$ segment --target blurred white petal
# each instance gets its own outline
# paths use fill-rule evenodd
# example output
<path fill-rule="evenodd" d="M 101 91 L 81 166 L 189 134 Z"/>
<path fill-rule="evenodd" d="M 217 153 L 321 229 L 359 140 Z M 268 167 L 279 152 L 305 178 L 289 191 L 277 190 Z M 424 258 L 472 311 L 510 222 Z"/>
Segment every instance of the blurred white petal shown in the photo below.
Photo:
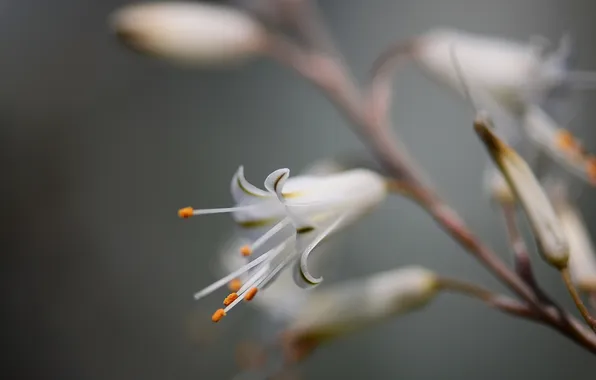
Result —
<path fill-rule="evenodd" d="M 307 354 L 319 344 L 325 340 L 337 338 L 344 335 L 416 310 L 428 304 L 440 290 L 434 273 L 421 267 L 410 266 L 375 274 L 367 278 L 343 282 L 326 289 L 322 289 L 312 294 L 286 331 L 284 344 L 287 353 L 296 361 Z"/>

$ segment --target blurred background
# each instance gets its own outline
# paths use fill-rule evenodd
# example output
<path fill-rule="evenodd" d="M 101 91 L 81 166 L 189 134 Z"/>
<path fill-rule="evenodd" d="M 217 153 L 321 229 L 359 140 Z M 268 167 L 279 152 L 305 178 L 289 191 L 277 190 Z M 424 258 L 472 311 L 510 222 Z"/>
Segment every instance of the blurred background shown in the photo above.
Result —
<path fill-rule="evenodd" d="M 4 0 L 0 2 L 0 105 L 2 170 L 2 339 L 6 353 L 1 361 L 5 378 L 56 379 L 229 379 L 236 371 L 236 344 L 268 331 L 268 323 L 247 306 L 215 326 L 209 316 L 219 303 L 219 296 L 195 304 L 192 294 L 216 279 L 212 260 L 233 225 L 227 216 L 211 216 L 184 222 L 176 217 L 178 207 L 220 207 L 230 205 L 229 180 L 239 164 L 244 164 L 248 179 L 258 184 L 272 170 L 287 166 L 295 172 L 326 156 L 361 150 L 361 144 L 335 109 L 316 90 L 289 71 L 267 60 L 258 60 L 237 71 L 201 71 L 177 68 L 132 53 L 117 42 L 106 24 L 110 13 L 130 0 Z M 302 378 L 461 379 L 586 379 L 596 373 L 595 358 L 548 328 L 499 314 L 473 300 L 447 294 L 426 309 L 320 348 L 300 369 Z M 577 68 L 596 69 L 594 2 L 589 0 L 321 0 L 322 13 L 357 77 L 363 80 L 378 53 L 392 42 L 441 25 L 522 40 L 539 33 L 555 41 L 565 32 L 573 34 L 578 52 Z M 442 192 L 482 238 L 510 261 L 501 218 L 481 191 L 486 155 L 471 128 L 471 112 L 464 102 L 408 66 L 398 75 L 393 113 L 398 132 Z M 342 277 L 370 274 L 385 268 L 417 263 L 446 274 L 460 276 L 501 291 L 506 290 L 409 201 L 393 197 L 341 240 L 341 261 L 336 265 Z M 590 150 L 595 151 L 596 94 L 586 93 L 573 126 Z M 535 259 L 541 281 L 565 306 L 572 307 L 557 274 Z M 586 220 L 596 233 L 596 194 L 585 191 L 580 199 Z"/>

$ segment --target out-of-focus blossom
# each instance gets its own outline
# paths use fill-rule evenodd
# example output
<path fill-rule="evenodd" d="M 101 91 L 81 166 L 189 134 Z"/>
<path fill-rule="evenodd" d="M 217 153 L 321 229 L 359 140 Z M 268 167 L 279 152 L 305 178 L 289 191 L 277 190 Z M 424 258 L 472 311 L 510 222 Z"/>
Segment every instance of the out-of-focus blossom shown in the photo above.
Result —
<path fill-rule="evenodd" d="M 471 85 L 485 91 L 497 101 L 511 112 L 521 112 L 528 103 L 539 102 L 550 90 L 563 84 L 567 79 L 565 64 L 569 54 L 569 41 L 563 38 L 558 49 L 549 54 L 545 54 L 543 46 L 535 43 L 521 43 L 493 37 L 468 33 L 459 30 L 443 28 L 430 31 L 418 38 L 414 52 L 414 58 L 417 63 L 426 73 L 462 93 L 464 89 L 452 60 L 450 50 L 456 46 L 458 60 L 462 71 Z"/>
<path fill-rule="evenodd" d="M 326 176 L 300 176 L 289 178 L 289 169 L 277 169 L 266 178 L 263 190 L 251 184 L 245 178 L 241 166 L 231 181 L 231 192 L 237 206 L 231 208 L 195 210 L 189 207 L 179 210 L 179 216 L 186 218 L 195 215 L 219 213 L 230 213 L 250 243 L 241 247 L 238 254 L 244 256 L 244 265 L 196 294 L 197 300 L 228 284 L 233 292 L 224 299 L 225 308 L 217 310 L 212 319 L 217 322 L 242 300 L 251 300 L 259 290 L 267 288 L 287 267 L 294 265 L 294 282 L 303 288 L 317 285 L 323 280 L 312 275 L 308 268 L 310 254 L 323 240 L 354 222 L 376 206 L 385 198 L 387 190 L 384 178 L 369 170 L 356 169 Z"/>
<path fill-rule="evenodd" d="M 322 343 L 371 326 L 418 309 L 428 304 L 439 291 L 439 283 L 434 273 L 421 267 L 411 266 L 378 273 L 367 278 L 340 283 L 326 289 L 322 289 L 312 293 L 286 330 L 283 336 L 283 345 L 287 362 L 293 362 L 301 359 Z"/>
<path fill-rule="evenodd" d="M 544 44 L 522 43 L 446 29 L 432 31 L 418 38 L 412 53 L 415 61 L 427 74 L 465 95 L 468 89 L 473 89 L 473 98 L 484 108 L 488 108 L 488 112 L 495 121 L 499 136 L 511 144 L 527 139 L 537 149 L 549 156 L 575 175 L 596 186 L 596 158 L 584 151 L 580 142 L 558 124 L 552 117 L 542 110 L 541 106 L 558 88 L 578 86 L 590 76 L 566 69 L 566 62 L 570 54 L 570 43 L 568 38 L 563 38 L 558 48 L 550 53 L 546 53 Z M 499 180 L 491 181 L 486 184 L 499 185 Z M 457 62 L 454 62 L 453 52 L 456 52 Z"/>
<path fill-rule="evenodd" d="M 248 14 L 232 7 L 198 2 L 149 2 L 126 6 L 114 13 L 111 18 L 111 26 L 120 39 L 128 46 L 137 51 L 165 59 L 192 65 L 209 65 L 239 62 L 263 52 L 267 41 L 267 33 L 260 23 Z"/>
<path fill-rule="evenodd" d="M 535 143 L 555 161 L 571 173 L 592 185 L 596 187 L 596 158 L 585 151 L 581 143 L 568 131 L 559 127 L 553 119 L 548 114 L 538 107 L 530 107 L 524 115 L 524 125 L 531 141 Z"/>
<path fill-rule="evenodd" d="M 557 184 L 553 184 L 549 187 L 551 198 L 554 204 L 563 228 L 569 242 L 570 248 L 570 253 L 569 268 L 572 280 L 579 290 L 589 293 L 596 294 L 596 253 L 591 238 L 581 214 L 573 202 L 568 193 L 567 186 L 563 180 Z"/>
<path fill-rule="evenodd" d="M 475 125 L 476 131 L 483 142 L 492 158 L 503 174 L 508 184 L 513 191 L 527 215 L 544 259 L 550 264 L 558 268 L 563 268 L 567 266 L 569 258 L 569 244 L 558 217 L 546 193 L 530 167 L 524 159 L 490 130 L 487 120 L 476 120 Z"/>

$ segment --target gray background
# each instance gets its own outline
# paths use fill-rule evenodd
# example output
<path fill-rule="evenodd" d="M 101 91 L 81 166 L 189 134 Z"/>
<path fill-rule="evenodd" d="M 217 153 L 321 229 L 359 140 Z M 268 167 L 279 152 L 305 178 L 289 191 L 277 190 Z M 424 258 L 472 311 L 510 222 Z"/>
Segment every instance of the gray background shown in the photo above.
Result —
<path fill-rule="evenodd" d="M 128 1 L 101 0 L 3 0 L 0 4 L 0 99 L 3 230 L 2 275 L 4 372 L 16 378 L 97 379 L 221 379 L 234 374 L 234 345 L 255 327 L 258 316 L 246 307 L 216 327 L 208 319 L 217 301 L 211 298 L 198 305 L 192 301 L 193 292 L 215 279 L 210 261 L 232 224 L 224 215 L 183 222 L 176 217 L 176 209 L 188 205 L 215 207 L 229 205 L 228 182 L 237 165 L 244 164 L 249 178 L 257 183 L 269 172 L 284 165 L 297 171 L 323 156 L 362 148 L 341 117 L 319 93 L 290 72 L 267 61 L 257 61 L 236 72 L 201 72 L 179 69 L 135 55 L 118 45 L 108 32 L 105 22 L 109 12 Z M 475 301 L 448 294 L 423 311 L 323 347 L 303 367 L 304 378 L 461 379 L 589 379 L 596 371 L 596 360 L 552 330 L 493 312 Z M 565 30 L 573 33 L 580 53 L 579 68 L 596 68 L 594 6 L 591 0 L 362 0 L 321 1 L 325 18 L 360 80 L 364 77 L 376 54 L 394 39 L 407 37 L 439 25 L 520 39 L 539 33 L 556 40 Z M 471 129 L 471 116 L 465 104 L 409 67 L 398 76 L 393 113 L 399 132 L 436 184 L 482 238 L 503 255 L 508 255 L 501 221 L 481 193 L 481 176 L 486 156 Z M 499 284 L 436 227 L 430 219 L 407 201 L 394 197 L 342 240 L 341 276 L 362 275 L 398 265 L 418 263 L 446 274 L 459 275 L 503 291 Z M 595 94 L 586 94 L 584 111 L 575 119 L 588 148 L 594 151 Z M 536 260 L 542 283 L 569 307 L 568 298 L 555 273 Z M 581 199 L 589 225 L 596 226 L 593 195 L 586 191 Z"/>

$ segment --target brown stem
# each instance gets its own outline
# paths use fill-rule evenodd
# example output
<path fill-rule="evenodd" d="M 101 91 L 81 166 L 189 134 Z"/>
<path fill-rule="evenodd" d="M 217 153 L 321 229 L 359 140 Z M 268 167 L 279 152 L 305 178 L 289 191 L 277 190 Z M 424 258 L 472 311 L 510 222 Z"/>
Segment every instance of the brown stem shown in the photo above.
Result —
<path fill-rule="evenodd" d="M 515 204 L 511 203 L 506 203 L 500 202 L 500 204 L 503 214 L 511 248 L 514 254 L 515 269 L 522 279 L 535 291 L 542 301 L 552 304 L 552 300 L 540 288 L 537 282 L 532 269 L 530 257 L 526 245 L 517 225 Z"/>
<path fill-rule="evenodd" d="M 497 294 L 483 288 L 475 284 L 457 279 L 444 277 L 440 277 L 438 281 L 441 288 L 448 291 L 452 291 L 479 299 L 489 306 L 507 314 L 527 319 L 544 324 L 558 331 L 570 339 L 596 355 L 596 339 L 592 336 L 586 335 L 581 325 L 577 327 L 577 322 L 570 328 L 567 320 L 559 312 L 556 308 L 552 307 L 545 308 L 546 318 L 522 303 L 506 296 Z"/>
<path fill-rule="evenodd" d="M 583 302 L 580 296 L 571 279 L 570 273 L 568 268 L 564 268 L 560 271 L 564 282 L 577 308 L 587 324 L 591 327 L 594 332 L 596 332 L 596 320 L 591 316 L 589 311 Z"/>
<path fill-rule="evenodd" d="M 354 130 L 377 156 L 395 179 L 408 182 L 416 192 L 414 197 L 444 230 L 511 289 L 527 302 L 533 313 L 546 323 L 565 331 L 565 327 L 558 326 L 561 316 L 541 304 L 538 295 L 516 273 L 506 266 L 492 250 L 480 243 L 457 214 L 437 196 L 424 177 L 423 171 L 418 168 L 416 162 L 410 157 L 405 146 L 394 136 L 387 113 L 392 88 L 387 83 L 390 70 L 382 69 L 383 75 L 379 78 L 373 78 L 370 93 L 366 99 L 351 77 L 349 71 L 340 58 L 329 54 L 307 51 L 279 38 L 272 38 L 269 51 L 274 58 L 294 69 L 322 91 L 338 110 L 343 112 L 349 121 L 356 127 Z M 581 324 L 567 314 L 566 316 L 573 327 L 577 339 L 590 342 Z M 596 348 L 596 342 L 591 342 L 592 346 Z M 380 93 L 374 89 L 383 89 Z M 378 99 L 384 100 L 377 104 Z M 325 37 L 328 42 L 332 39 Z M 303 2 L 308 0 L 294 0 Z M 321 32 L 325 29 L 317 28 Z"/>

